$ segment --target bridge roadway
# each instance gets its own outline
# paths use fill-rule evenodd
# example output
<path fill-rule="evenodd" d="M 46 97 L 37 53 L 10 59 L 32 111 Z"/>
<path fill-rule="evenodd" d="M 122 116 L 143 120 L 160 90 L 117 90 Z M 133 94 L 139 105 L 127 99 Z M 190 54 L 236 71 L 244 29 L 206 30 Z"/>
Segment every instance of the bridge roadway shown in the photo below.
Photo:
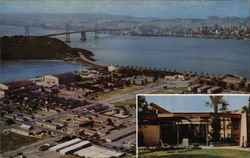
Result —
<path fill-rule="evenodd" d="M 50 37 L 51 36 L 55 36 L 69 34 L 74 34 L 83 32 L 87 33 L 85 32 L 95 32 L 110 31 L 108 32 L 117 31 L 124 31 L 124 29 L 92 29 L 88 30 L 84 30 L 78 31 L 74 31 L 59 33 L 57 33 L 45 35 L 42 36 Z"/>

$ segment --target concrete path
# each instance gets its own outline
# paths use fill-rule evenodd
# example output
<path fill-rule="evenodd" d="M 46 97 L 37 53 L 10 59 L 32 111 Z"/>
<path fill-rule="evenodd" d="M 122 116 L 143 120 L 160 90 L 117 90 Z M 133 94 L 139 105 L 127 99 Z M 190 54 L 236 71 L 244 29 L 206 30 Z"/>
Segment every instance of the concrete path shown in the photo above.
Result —
<path fill-rule="evenodd" d="M 226 149 L 237 150 L 246 151 L 250 152 L 250 148 L 248 147 L 249 148 L 245 148 L 238 146 L 223 146 L 219 147 L 209 146 L 201 146 L 202 149 Z"/>

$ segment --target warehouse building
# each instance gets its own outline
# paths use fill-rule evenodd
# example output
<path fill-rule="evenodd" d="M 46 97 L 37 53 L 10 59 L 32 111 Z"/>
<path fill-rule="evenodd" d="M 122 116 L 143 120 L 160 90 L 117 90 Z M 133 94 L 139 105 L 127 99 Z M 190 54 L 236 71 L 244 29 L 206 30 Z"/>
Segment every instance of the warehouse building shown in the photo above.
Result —
<path fill-rule="evenodd" d="M 80 140 L 82 139 L 77 138 L 72 140 L 71 140 L 61 144 L 59 144 L 49 149 L 51 151 L 57 152 L 72 145 L 76 144 L 82 141 Z"/>
<path fill-rule="evenodd" d="M 81 142 L 80 142 L 76 144 L 70 146 L 59 151 L 59 153 L 63 155 L 70 154 L 71 154 L 81 149 L 92 145 L 90 143 L 89 141 L 83 141 Z"/>

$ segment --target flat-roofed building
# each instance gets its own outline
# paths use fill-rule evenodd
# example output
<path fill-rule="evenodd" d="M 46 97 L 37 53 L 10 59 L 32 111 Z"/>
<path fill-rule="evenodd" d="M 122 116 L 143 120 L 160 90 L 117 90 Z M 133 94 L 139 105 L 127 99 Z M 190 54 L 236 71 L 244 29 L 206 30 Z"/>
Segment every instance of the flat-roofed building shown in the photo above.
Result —
<path fill-rule="evenodd" d="M 72 145 L 76 144 L 82 141 L 81 139 L 77 138 L 74 139 L 61 144 L 59 144 L 55 146 L 50 148 L 49 150 L 52 151 L 57 152 Z"/>
<path fill-rule="evenodd" d="M 88 141 L 83 141 L 81 142 L 80 142 L 76 144 L 70 146 L 59 151 L 60 153 L 60 154 L 64 155 L 73 153 L 85 147 L 91 146 L 91 143 Z"/>
<path fill-rule="evenodd" d="M 0 91 L 0 100 L 2 97 L 3 99 L 5 95 L 5 91 L 1 90 Z"/>
<path fill-rule="evenodd" d="M 188 91 L 193 92 L 195 91 L 200 87 L 202 86 L 200 84 L 196 84 L 188 87 Z"/>
<path fill-rule="evenodd" d="M 206 91 L 210 88 L 212 87 L 210 86 L 201 86 L 203 87 L 199 87 L 197 90 L 197 92 L 202 93 L 206 93 Z"/>
<path fill-rule="evenodd" d="M 74 153 L 76 155 L 80 157 L 88 157 L 103 158 L 120 157 L 126 154 L 124 153 L 112 150 L 102 147 L 94 145 L 93 145 L 91 146 L 90 146 L 86 148 L 80 150 Z"/>
<path fill-rule="evenodd" d="M 22 124 L 21 126 L 20 124 L 20 128 L 28 130 L 31 130 L 32 128 L 32 126 L 26 124 Z"/>
<path fill-rule="evenodd" d="M 11 128 L 10 132 L 11 130 L 11 132 L 15 133 L 26 136 L 30 135 L 30 131 L 28 130 L 23 129 L 19 128 Z"/>
<path fill-rule="evenodd" d="M 59 79 L 57 77 L 50 75 L 44 75 L 42 78 L 43 86 L 50 87 L 54 86 L 58 86 L 59 84 Z"/>
<path fill-rule="evenodd" d="M 213 87 L 207 90 L 208 95 L 209 94 L 212 94 L 221 92 L 223 90 L 219 87 Z"/>
<path fill-rule="evenodd" d="M 37 120 L 36 122 L 35 120 L 35 124 L 42 127 L 54 130 L 58 129 L 60 127 L 56 124 L 43 121 L 41 121 Z"/>
<path fill-rule="evenodd" d="M 0 90 L 4 90 L 2 91 L 8 90 L 8 86 L 6 84 L 0 83 Z"/>
<path fill-rule="evenodd" d="M 103 137 L 107 142 L 112 142 L 120 139 L 132 134 L 136 132 L 136 127 L 137 126 L 133 125 L 131 126 L 130 126 L 121 130 L 114 132 L 111 133 Z"/>
<path fill-rule="evenodd" d="M 238 110 L 236 111 L 231 111 L 227 113 L 211 113 L 207 112 L 199 113 L 195 112 L 183 113 L 170 113 L 172 112 L 164 113 L 153 113 L 145 115 L 142 121 L 140 121 L 144 123 L 138 125 L 138 129 L 139 133 L 142 133 L 143 137 L 143 145 L 155 146 L 163 144 L 173 145 L 177 145 L 181 144 L 182 140 L 188 138 L 190 143 L 198 143 L 208 145 L 212 138 L 211 134 L 212 128 L 212 118 L 217 118 L 221 121 L 220 136 L 221 139 L 230 139 L 233 143 L 233 145 L 238 145 L 246 147 L 250 143 L 249 136 L 250 134 L 248 129 L 247 124 L 250 119 L 249 115 L 246 111 L 242 110 Z"/>

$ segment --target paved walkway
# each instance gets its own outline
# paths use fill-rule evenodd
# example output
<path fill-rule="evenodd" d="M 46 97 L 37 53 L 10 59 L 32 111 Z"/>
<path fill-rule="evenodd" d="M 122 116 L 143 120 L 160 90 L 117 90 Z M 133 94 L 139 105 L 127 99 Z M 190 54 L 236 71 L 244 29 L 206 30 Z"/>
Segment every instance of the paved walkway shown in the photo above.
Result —
<path fill-rule="evenodd" d="M 249 148 L 245 148 L 238 146 L 223 146 L 219 147 L 209 146 L 201 146 L 202 149 L 226 149 L 237 150 L 246 151 L 250 152 L 250 148 L 248 147 Z"/>

